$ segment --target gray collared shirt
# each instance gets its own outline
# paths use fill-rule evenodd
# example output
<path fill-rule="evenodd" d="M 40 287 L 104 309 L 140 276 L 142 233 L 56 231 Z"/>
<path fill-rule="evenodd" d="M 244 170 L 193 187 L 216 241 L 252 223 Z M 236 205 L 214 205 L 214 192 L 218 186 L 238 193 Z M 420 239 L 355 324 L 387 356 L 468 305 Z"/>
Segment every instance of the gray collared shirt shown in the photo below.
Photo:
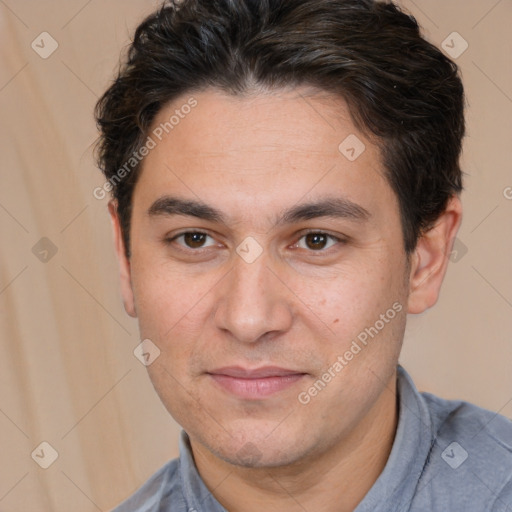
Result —
<path fill-rule="evenodd" d="M 399 417 L 396 435 L 390 455 L 382 473 L 354 512 L 512 512 L 512 423 L 509 419 L 466 402 L 445 400 L 428 393 L 419 393 L 404 367 L 398 366 Z M 206 487 L 195 467 L 187 434 L 182 430 L 179 443 L 180 457 L 167 463 L 130 497 L 112 512 L 226 512 Z"/>

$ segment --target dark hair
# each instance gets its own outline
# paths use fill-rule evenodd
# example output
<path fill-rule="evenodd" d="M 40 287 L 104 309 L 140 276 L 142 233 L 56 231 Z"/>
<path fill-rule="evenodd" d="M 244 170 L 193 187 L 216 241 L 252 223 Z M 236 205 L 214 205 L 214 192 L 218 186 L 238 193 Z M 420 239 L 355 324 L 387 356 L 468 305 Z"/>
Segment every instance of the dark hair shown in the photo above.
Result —
<path fill-rule="evenodd" d="M 271 90 L 306 85 L 337 94 L 345 99 L 357 127 L 376 141 L 380 148 L 388 180 L 399 201 L 405 250 L 408 254 L 415 248 L 418 237 L 431 227 L 445 208 L 449 199 L 462 190 L 462 175 L 459 163 L 464 128 L 464 93 L 457 66 L 440 51 L 421 36 L 416 20 L 393 4 L 364 0 L 182 0 L 166 3 L 138 26 L 126 60 L 121 66 L 116 79 L 96 105 L 96 119 L 101 133 L 97 148 L 98 163 L 108 181 L 117 202 L 126 250 L 129 257 L 129 233 L 133 190 L 140 172 L 140 162 L 121 180 L 118 172 L 145 143 L 151 123 L 165 104 L 183 94 L 214 87 L 234 95 L 242 95 L 259 88 Z"/>

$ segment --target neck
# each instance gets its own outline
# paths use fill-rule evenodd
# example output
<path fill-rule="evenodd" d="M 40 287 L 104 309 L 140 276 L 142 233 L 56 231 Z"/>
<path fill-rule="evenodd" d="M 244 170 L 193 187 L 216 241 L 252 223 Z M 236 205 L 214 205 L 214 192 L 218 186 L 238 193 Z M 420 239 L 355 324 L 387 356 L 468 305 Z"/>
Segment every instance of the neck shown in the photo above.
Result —
<path fill-rule="evenodd" d="M 202 445 L 190 439 L 195 462 L 201 477 L 216 499 L 230 512 L 270 512 L 316 510 L 328 512 L 350 512 L 354 510 L 373 485 L 386 465 L 393 443 L 398 421 L 398 411 L 396 395 L 396 372 L 374 406 L 346 437 L 338 441 L 325 452 L 284 467 L 260 468 L 246 468 L 232 465 L 216 457 Z"/>

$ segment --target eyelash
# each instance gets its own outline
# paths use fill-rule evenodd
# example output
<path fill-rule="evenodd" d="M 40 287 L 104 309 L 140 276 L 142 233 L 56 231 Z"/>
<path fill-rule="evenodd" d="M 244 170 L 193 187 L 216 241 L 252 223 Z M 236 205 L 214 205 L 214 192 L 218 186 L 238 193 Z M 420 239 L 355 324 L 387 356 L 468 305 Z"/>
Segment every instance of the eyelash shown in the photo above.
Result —
<path fill-rule="evenodd" d="M 294 245 L 294 247 L 304 238 L 308 235 L 314 234 L 324 236 L 334 241 L 339 244 L 343 244 L 347 242 L 347 240 L 330 234 L 324 231 L 314 230 L 310 230 L 302 234 L 298 240 Z M 197 234 L 204 235 L 208 237 L 213 238 L 208 233 L 201 231 L 185 231 L 175 235 L 171 238 L 167 238 L 163 241 L 170 246 L 174 241 L 187 234 Z M 183 245 L 179 244 L 182 251 L 193 253 L 201 253 L 208 249 L 208 247 L 195 249 L 187 247 Z M 317 253 L 320 254 L 326 254 L 330 252 L 330 249 L 336 244 L 334 244 L 326 249 L 312 250 L 304 249 L 313 254 Z"/>

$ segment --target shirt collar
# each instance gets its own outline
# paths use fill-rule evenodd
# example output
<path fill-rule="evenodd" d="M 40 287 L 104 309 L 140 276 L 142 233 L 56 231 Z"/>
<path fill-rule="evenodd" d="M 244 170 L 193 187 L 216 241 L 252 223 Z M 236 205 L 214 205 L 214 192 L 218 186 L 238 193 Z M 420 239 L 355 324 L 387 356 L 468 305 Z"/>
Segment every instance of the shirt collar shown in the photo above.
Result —
<path fill-rule="evenodd" d="M 416 492 L 418 483 L 428 461 L 428 457 L 432 446 L 435 440 L 431 418 L 426 402 L 416 388 L 411 378 L 404 368 L 399 365 L 397 371 L 398 421 L 395 437 L 391 451 L 384 469 L 377 480 L 354 512 L 382 512 L 390 510 L 408 511 Z"/>
<path fill-rule="evenodd" d="M 185 431 L 182 429 L 179 440 L 180 460 L 180 475 L 183 492 L 187 507 L 187 512 L 200 512 L 204 511 L 213 512 L 227 512 L 222 506 L 213 496 L 204 483 L 197 470 L 193 457 L 189 438 Z"/>

